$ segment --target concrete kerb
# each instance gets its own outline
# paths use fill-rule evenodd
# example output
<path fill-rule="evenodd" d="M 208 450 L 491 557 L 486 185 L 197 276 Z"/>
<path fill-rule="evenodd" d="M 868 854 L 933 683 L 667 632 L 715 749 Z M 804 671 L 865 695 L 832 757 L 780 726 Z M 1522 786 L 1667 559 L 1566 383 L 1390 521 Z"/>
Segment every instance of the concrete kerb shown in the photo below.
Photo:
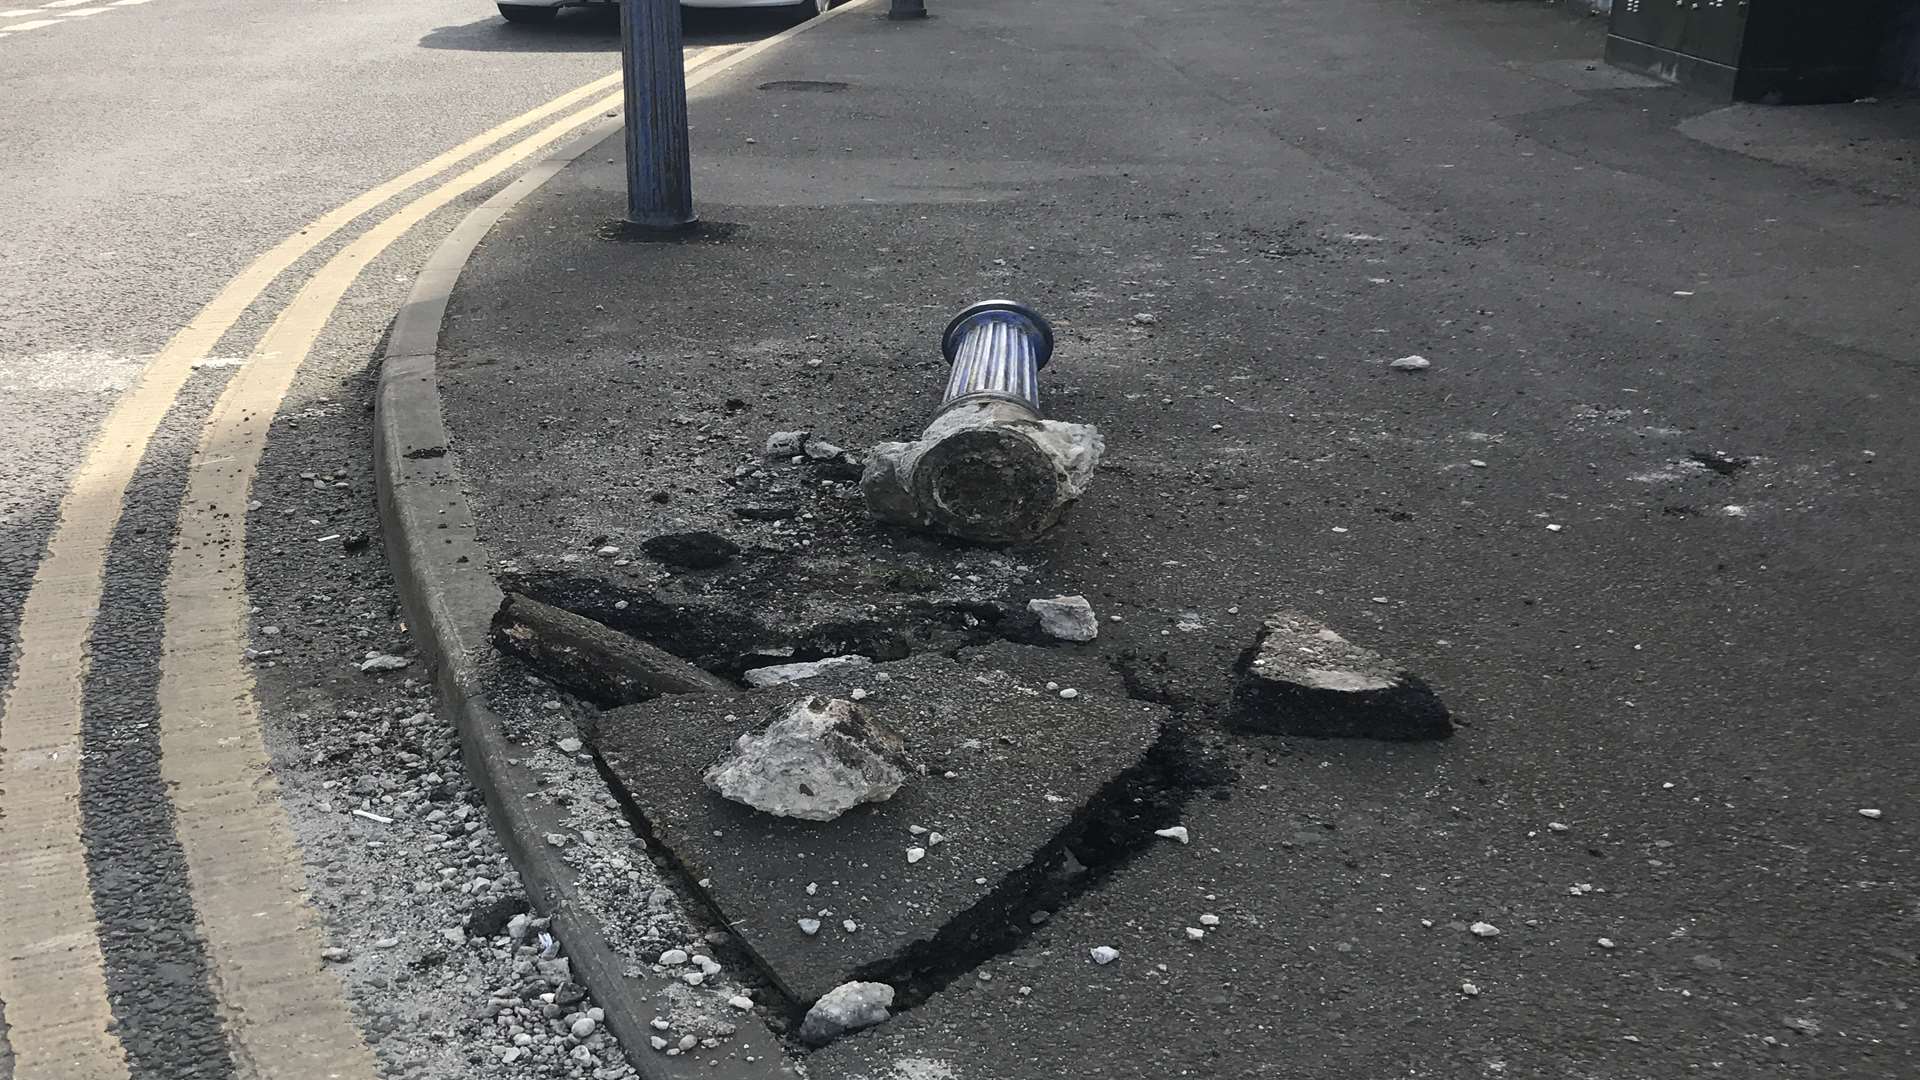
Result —
<path fill-rule="evenodd" d="M 441 327 L 453 286 L 479 242 L 509 209 L 620 127 L 608 119 L 592 126 L 467 215 L 438 246 L 420 273 L 392 328 L 382 365 L 376 404 L 375 471 L 379 508 L 389 557 L 410 631 L 461 740 L 464 759 L 534 907 L 551 918 L 580 982 L 596 998 L 635 1071 L 648 1080 L 676 1080 L 694 1075 L 732 1080 L 785 1080 L 795 1075 L 775 1036 L 762 1024 L 749 1040 L 764 1051 L 753 1064 L 728 1056 L 717 1069 L 708 1054 L 668 1057 L 648 1050 L 649 1020 L 671 980 L 646 972 L 629 978 L 626 963 L 579 901 L 578 882 L 570 865 L 542 837 L 560 823 L 546 821 L 538 801 L 527 797 L 539 788 L 537 775 L 514 761 L 519 752 L 504 736 L 503 726 L 483 695 L 478 659 L 487 647 L 487 628 L 503 597 L 488 571 L 489 557 L 476 535 L 473 509 L 464 494 L 438 390 L 437 361 Z M 690 86 L 703 82 L 824 21 L 871 2 L 855 0 L 837 10 L 741 49 L 689 77 Z"/>

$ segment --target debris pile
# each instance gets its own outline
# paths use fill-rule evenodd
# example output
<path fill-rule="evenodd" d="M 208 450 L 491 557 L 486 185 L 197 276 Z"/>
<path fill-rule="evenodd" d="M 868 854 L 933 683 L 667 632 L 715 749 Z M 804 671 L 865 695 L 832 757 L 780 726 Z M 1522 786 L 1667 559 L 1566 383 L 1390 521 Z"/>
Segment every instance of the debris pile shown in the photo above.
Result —
<path fill-rule="evenodd" d="M 769 461 L 786 461 L 811 467 L 829 479 L 847 482 L 858 480 L 864 467 L 864 460 L 861 456 L 816 436 L 812 431 L 799 430 L 774 432 L 766 441 L 764 452 Z"/>

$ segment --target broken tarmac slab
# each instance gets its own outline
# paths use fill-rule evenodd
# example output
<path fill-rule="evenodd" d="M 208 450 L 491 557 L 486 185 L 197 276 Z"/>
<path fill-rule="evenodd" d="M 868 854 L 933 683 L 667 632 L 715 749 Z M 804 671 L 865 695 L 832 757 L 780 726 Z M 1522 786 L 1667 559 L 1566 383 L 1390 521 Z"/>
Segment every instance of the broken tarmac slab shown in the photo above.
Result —
<path fill-rule="evenodd" d="M 933 652 L 871 669 L 826 674 L 801 686 L 775 686 L 732 697 L 665 698 L 608 712 L 598 726 L 597 750 L 650 829 L 787 997 L 802 1008 L 849 979 L 906 983 L 920 970 L 950 971 L 1025 921 L 1025 901 L 1063 859 L 1070 839 L 1146 760 L 1171 716 L 1169 709 L 1128 698 L 1113 675 L 1090 661 L 1039 648 L 1000 644 L 960 652 L 958 660 Z M 885 802 L 860 806 L 829 824 L 774 818 L 721 798 L 702 785 L 701 774 L 771 710 L 814 695 L 851 698 L 858 689 L 863 706 L 905 738 L 909 752 L 929 768 Z M 820 922 L 816 935 L 801 930 L 802 918 Z M 926 853 L 909 863 L 909 847 Z"/>
<path fill-rule="evenodd" d="M 1228 713 L 1228 723 L 1244 730 L 1296 736 L 1421 740 L 1448 737 L 1454 730 L 1447 708 L 1419 677 L 1371 650 L 1350 642 L 1328 626 L 1299 613 L 1282 611 L 1267 617 L 1255 644 L 1240 657 Z"/>
<path fill-rule="evenodd" d="M 629 704 L 666 694 L 734 692 L 737 686 L 662 650 L 585 617 L 514 593 L 507 593 L 491 622 L 489 637 L 495 648 L 524 662 L 552 682 L 603 707 Z"/>

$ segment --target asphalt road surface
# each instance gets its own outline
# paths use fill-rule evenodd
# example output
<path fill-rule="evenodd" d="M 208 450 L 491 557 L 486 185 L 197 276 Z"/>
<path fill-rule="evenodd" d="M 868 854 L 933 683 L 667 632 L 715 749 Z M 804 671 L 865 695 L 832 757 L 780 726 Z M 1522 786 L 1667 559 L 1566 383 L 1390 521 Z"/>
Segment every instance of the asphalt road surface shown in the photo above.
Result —
<path fill-rule="evenodd" d="M 513 982 L 513 959 L 467 942 L 475 912 L 510 912 L 516 885 L 416 670 L 358 670 L 369 653 L 409 653 L 379 549 L 370 475 L 370 362 L 421 261 L 459 216 L 618 104 L 618 25 L 604 12 L 569 12 L 551 26 L 509 26 L 476 0 L 392 3 L 207 0 L 53 0 L 0 9 L 0 489 L 0 978 L 0 1078 L 465 1076 L 527 1068 L 617 1077 L 626 1067 L 604 1034 L 502 1055 L 486 995 Z M 779 16 L 712 13 L 688 21 L 690 68 L 785 26 Z"/>

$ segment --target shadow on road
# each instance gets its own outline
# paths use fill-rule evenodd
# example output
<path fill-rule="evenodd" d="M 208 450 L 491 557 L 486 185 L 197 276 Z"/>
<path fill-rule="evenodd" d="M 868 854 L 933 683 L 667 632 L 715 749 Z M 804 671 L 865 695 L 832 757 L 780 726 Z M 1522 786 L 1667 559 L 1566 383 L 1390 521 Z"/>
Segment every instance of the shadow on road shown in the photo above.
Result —
<path fill-rule="evenodd" d="M 511 24 L 494 15 L 467 24 L 435 28 L 419 41 L 424 48 L 472 51 L 520 52 L 619 52 L 619 15 L 613 4 L 562 9 L 555 21 L 543 25 Z M 747 42 L 771 36 L 793 25 L 791 16 L 782 8 L 748 9 L 683 9 L 684 38 L 689 45 L 714 45 Z"/>

